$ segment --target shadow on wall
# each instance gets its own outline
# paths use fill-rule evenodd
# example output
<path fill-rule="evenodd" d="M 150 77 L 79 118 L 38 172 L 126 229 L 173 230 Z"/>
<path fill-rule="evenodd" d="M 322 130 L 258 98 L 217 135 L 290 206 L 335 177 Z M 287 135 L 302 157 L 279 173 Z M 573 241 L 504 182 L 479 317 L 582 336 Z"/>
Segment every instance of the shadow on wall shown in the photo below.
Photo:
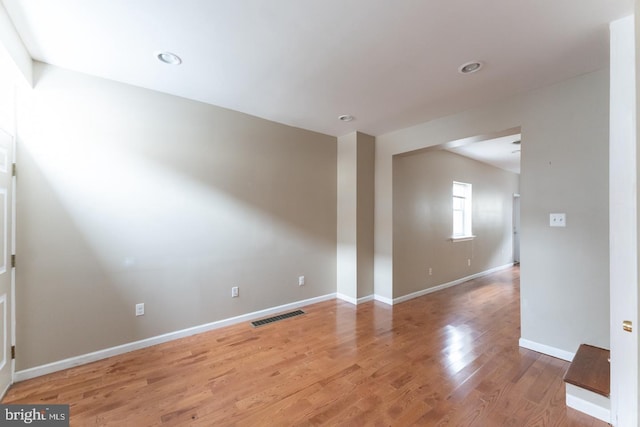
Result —
<path fill-rule="evenodd" d="M 35 90 L 21 94 L 19 132 L 18 220 L 22 231 L 18 236 L 18 252 L 39 252 L 20 280 L 26 288 L 19 304 L 25 314 L 40 307 L 39 290 L 50 285 L 57 289 L 48 303 L 67 307 L 65 316 L 46 305 L 38 324 L 22 332 L 22 340 L 33 340 L 45 334 L 76 327 L 75 337 L 68 339 L 65 357 L 274 306 L 335 292 L 336 210 L 336 138 L 293 128 L 192 101 L 37 64 Z M 59 360 L 57 351 L 33 350 L 44 355 L 28 366 Z M 145 319 L 133 317 L 136 302 L 146 303 Z M 120 331 L 97 339 L 91 335 L 105 328 Z M 91 318 L 93 310 L 78 308 L 98 306 L 107 314 Z M 240 286 L 240 298 L 230 300 L 230 286 Z M 297 276 L 305 274 L 307 286 L 298 287 Z M 42 242 L 48 242 L 52 251 L 42 252 Z M 101 304 L 117 306 L 106 310 Z"/>
<path fill-rule="evenodd" d="M 65 359 L 70 354 L 58 343 L 67 341 L 80 342 L 87 348 L 99 348 L 115 345 L 124 340 L 135 339 L 137 326 L 132 319 L 127 294 L 136 294 L 136 289 L 119 280 L 102 266 L 102 261 L 86 238 L 86 234 L 69 213 L 65 205 L 46 177 L 40 172 L 31 155 L 19 144 L 20 169 L 30 171 L 20 176 L 17 205 L 20 215 L 17 225 L 17 233 L 20 238 L 17 250 L 21 266 L 16 271 L 16 279 L 20 286 L 16 287 L 16 311 L 18 318 L 16 329 L 17 346 L 20 350 L 20 356 L 16 361 L 18 371 L 24 367 L 42 364 L 46 361 Z M 45 212 L 23 195 L 38 193 L 38 202 L 46 206 Z M 36 287 L 31 284 L 43 284 Z"/>

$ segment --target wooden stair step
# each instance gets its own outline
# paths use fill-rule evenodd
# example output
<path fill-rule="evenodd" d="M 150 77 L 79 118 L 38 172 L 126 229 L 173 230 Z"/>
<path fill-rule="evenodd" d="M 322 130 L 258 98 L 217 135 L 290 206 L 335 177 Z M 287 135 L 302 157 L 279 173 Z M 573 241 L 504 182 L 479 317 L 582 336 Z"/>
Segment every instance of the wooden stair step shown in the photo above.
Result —
<path fill-rule="evenodd" d="M 571 364 L 564 377 L 564 381 L 570 384 L 577 386 L 606 397 L 610 396 L 610 351 L 605 349 L 585 344 L 581 344 Z"/>

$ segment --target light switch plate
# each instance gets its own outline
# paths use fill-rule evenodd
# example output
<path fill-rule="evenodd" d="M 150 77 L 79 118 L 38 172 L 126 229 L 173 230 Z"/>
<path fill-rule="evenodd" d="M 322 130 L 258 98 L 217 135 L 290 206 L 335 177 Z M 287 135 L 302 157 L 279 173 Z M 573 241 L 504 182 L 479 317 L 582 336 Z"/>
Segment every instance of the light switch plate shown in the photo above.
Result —
<path fill-rule="evenodd" d="M 566 227 L 566 214 L 564 213 L 550 213 L 550 224 L 548 224 L 552 227 Z"/>

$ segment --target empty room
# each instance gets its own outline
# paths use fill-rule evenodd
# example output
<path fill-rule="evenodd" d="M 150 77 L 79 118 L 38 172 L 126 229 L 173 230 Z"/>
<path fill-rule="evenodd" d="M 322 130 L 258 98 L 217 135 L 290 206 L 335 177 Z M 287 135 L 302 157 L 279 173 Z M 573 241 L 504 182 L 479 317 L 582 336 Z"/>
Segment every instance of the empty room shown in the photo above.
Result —
<path fill-rule="evenodd" d="M 637 58 L 639 35 L 634 0 L 438 2 L 434 1 L 154 0 L 0 0 L 0 289 L 0 425 L 145 426 L 303 425 L 620 426 L 638 426 L 638 321 Z"/>

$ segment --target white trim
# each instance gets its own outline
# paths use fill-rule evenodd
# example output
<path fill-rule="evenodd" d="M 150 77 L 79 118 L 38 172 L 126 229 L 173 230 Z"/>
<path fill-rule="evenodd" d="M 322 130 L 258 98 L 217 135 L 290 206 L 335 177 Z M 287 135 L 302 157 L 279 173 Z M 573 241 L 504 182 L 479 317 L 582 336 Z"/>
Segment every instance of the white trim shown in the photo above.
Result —
<path fill-rule="evenodd" d="M 610 406 L 610 400 L 605 397 L 581 388 L 570 384 L 566 384 L 566 405 L 569 407 L 596 418 L 607 423 L 611 423 L 611 410 L 606 406 Z M 602 405 L 600 405 L 595 401 L 602 403 Z M 587 400 L 587 398 L 593 400 Z M 578 396 L 580 395 L 585 397 Z"/>
<path fill-rule="evenodd" d="M 336 298 L 336 293 L 325 295 L 295 302 L 213 322 L 173 332 L 168 333 L 86 354 L 15 372 L 14 380 L 18 382 L 66 369 L 114 356 L 189 336 L 263 317 L 280 312 L 334 299 Z"/>
<path fill-rule="evenodd" d="M 8 165 L 9 161 L 8 156 L 9 158 L 9 152 L 6 148 L 2 147 L 0 147 L 0 173 L 6 173 L 10 170 Z M 12 138 L 14 137 L 10 134 L 8 135 Z"/>
<path fill-rule="evenodd" d="M 377 301 L 384 303 L 388 305 L 393 305 L 394 303 L 393 299 L 392 299 L 375 294 L 374 296 L 374 300 Z"/>
<path fill-rule="evenodd" d="M 372 294 L 367 296 L 358 298 L 357 300 L 357 304 L 360 304 L 372 301 L 374 300 L 374 295 Z"/>
<path fill-rule="evenodd" d="M 335 298 L 345 301 L 354 305 L 357 305 L 358 302 L 357 299 L 347 295 L 341 293 L 337 293 Z"/>
<path fill-rule="evenodd" d="M 8 241 L 11 236 L 9 234 L 9 216 L 8 218 L 9 212 L 8 205 L 10 201 L 8 188 L 0 188 L 0 195 L 4 195 L 4 203 L 2 208 L 4 209 L 4 221 L 2 225 L 3 229 L 4 241 L 1 243 L 3 244 L 4 256 L 2 259 L 3 264 L 0 268 L 0 274 L 6 273 L 8 269 L 9 260 L 11 256 L 8 251 L 9 247 L 8 245 Z"/>
<path fill-rule="evenodd" d="M 10 268 L 11 282 L 10 298 L 8 307 L 11 315 L 10 323 L 11 327 L 11 347 L 16 345 L 16 286 L 15 268 Z M 11 225 L 10 229 L 11 235 L 11 247 L 9 255 L 16 254 L 16 214 L 17 210 L 16 205 L 16 176 L 12 174 L 11 193 Z M 16 112 L 17 98 L 17 85 L 13 84 L 13 94 L 12 92 L 14 111 L 14 129 L 17 129 L 17 116 Z M 11 164 L 16 164 L 16 136 L 14 131 L 11 148 L 12 154 Z M 15 367 L 16 358 L 11 358 L 11 370 L 12 378 L 11 383 L 14 383 Z"/>
<path fill-rule="evenodd" d="M 468 236 L 454 236 L 450 237 L 450 240 L 453 242 L 472 241 L 476 236 L 474 235 L 470 235 Z"/>
<path fill-rule="evenodd" d="M 528 349 L 560 359 L 571 362 L 575 356 L 575 353 L 563 350 L 543 344 L 532 341 L 523 338 L 519 338 L 519 346 Z"/>
<path fill-rule="evenodd" d="M 7 362 L 8 358 L 8 352 L 10 351 L 7 347 L 7 341 L 10 341 L 10 337 L 8 335 L 8 330 L 7 326 L 8 322 L 8 306 L 7 293 L 0 295 L 0 303 L 2 306 L 3 328 L 2 335 L 3 357 L 0 363 L 0 371 L 4 368 Z M 13 374 L 11 373 L 11 379 Z M 8 382 L 11 384 L 11 381 Z"/>
<path fill-rule="evenodd" d="M 363 297 L 357 298 L 357 299 L 344 294 L 338 293 L 337 292 L 336 297 L 337 298 L 344 301 L 345 301 L 354 305 L 356 305 L 368 302 L 374 300 L 374 294 Z"/>
<path fill-rule="evenodd" d="M 4 389 L 0 394 L 0 400 L 1 402 L 4 398 L 11 385 L 14 383 L 10 382 L 9 382 Z"/>
<path fill-rule="evenodd" d="M 481 277 L 506 269 L 513 267 L 513 263 L 512 263 L 497 267 L 478 273 L 468 276 L 446 283 L 425 289 L 392 299 L 391 305 L 403 302 L 428 294 L 442 290 L 453 286 L 458 285 L 473 279 Z"/>

